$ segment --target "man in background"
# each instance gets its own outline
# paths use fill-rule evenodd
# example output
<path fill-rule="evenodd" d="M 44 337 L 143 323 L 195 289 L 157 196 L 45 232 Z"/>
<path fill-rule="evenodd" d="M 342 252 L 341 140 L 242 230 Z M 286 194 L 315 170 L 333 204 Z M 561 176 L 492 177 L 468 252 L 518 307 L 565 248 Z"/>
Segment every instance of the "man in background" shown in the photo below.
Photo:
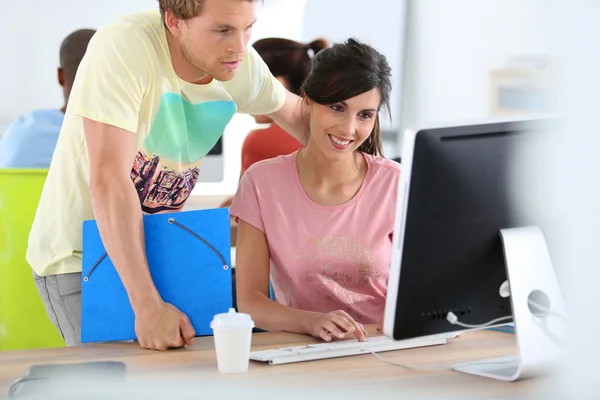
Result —
<path fill-rule="evenodd" d="M 90 29 L 81 29 L 70 34 L 62 42 L 59 53 L 60 65 L 58 69 L 58 82 L 62 86 L 64 98 L 64 106 L 60 109 L 38 109 L 16 119 L 3 135 L 0 141 L 0 168 L 36 168 L 45 169 L 49 168 L 62 124 L 73 82 L 79 65 L 85 53 L 89 42 L 95 31 Z"/>

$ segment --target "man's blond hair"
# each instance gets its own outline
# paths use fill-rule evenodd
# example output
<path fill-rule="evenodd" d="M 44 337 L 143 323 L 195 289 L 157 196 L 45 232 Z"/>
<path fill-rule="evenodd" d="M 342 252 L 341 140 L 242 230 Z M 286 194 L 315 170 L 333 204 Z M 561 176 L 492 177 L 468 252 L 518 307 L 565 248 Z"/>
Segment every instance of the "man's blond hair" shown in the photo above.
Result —
<path fill-rule="evenodd" d="M 205 0 L 158 0 L 160 11 L 163 20 L 164 22 L 165 16 L 165 12 L 168 11 L 172 12 L 176 17 L 182 20 L 189 19 L 199 15 L 201 11 L 202 5 Z M 263 0 L 244 0 L 246 1 L 257 2 Z"/>

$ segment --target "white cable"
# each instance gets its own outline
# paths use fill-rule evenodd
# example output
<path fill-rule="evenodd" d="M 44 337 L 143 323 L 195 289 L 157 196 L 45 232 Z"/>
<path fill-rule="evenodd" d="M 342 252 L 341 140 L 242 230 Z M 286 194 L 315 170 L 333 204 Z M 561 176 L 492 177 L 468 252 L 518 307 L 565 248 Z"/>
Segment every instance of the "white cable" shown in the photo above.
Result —
<path fill-rule="evenodd" d="M 449 312 L 446 318 L 451 324 L 470 329 L 484 328 L 507 320 L 513 319 L 513 316 L 507 316 L 495 319 L 486 323 L 478 325 L 473 325 L 460 322 L 457 317 L 453 312 Z M 528 300 L 528 304 L 542 312 L 546 313 L 546 314 L 555 316 L 565 321 L 567 321 L 566 317 L 554 311 L 549 308 L 539 304 L 532 300 Z M 545 316 L 535 316 L 541 318 L 545 318 Z"/>
<path fill-rule="evenodd" d="M 558 313 L 552 310 L 548 307 L 541 305 L 532 300 L 528 300 L 529 305 L 534 306 L 532 307 L 536 308 L 541 311 L 559 318 L 566 322 L 567 322 L 567 318 L 561 314 Z M 542 318 L 545 316 L 541 316 Z"/>
<path fill-rule="evenodd" d="M 470 329 L 484 328 L 489 326 L 494 325 L 500 322 L 512 319 L 514 318 L 511 316 L 507 316 L 495 319 L 486 323 L 478 325 L 472 325 L 460 322 L 457 316 L 452 312 L 448 312 L 447 319 L 451 324 Z"/>
<path fill-rule="evenodd" d="M 446 368 L 420 368 L 412 367 L 408 365 L 392 361 L 385 358 L 373 351 L 370 353 L 379 359 L 384 362 L 410 370 L 415 371 L 445 371 L 448 369 Z"/>
<path fill-rule="evenodd" d="M 513 315 L 498 318 L 483 324 L 477 325 L 472 325 L 460 322 L 457 316 L 452 312 L 447 313 L 447 319 L 451 324 L 471 329 L 483 328 L 508 320 L 513 319 Z M 418 368 L 408 365 L 392 361 L 385 358 L 371 350 L 371 354 L 372 354 L 379 359 L 384 362 L 413 371 L 445 371 L 449 368 Z M 539 310 L 567 321 L 567 318 L 560 314 L 553 311 L 549 308 L 541 305 L 529 299 L 528 303 Z M 540 325 L 540 323 L 536 321 L 537 324 L 543 329 L 546 334 L 557 346 L 561 347 L 561 340 L 550 333 L 545 325 Z M 512 360 L 498 360 L 496 361 L 491 361 L 485 363 L 487 364 L 493 364 L 512 363 Z M 544 316 L 538 317 L 536 318 L 544 318 Z"/>

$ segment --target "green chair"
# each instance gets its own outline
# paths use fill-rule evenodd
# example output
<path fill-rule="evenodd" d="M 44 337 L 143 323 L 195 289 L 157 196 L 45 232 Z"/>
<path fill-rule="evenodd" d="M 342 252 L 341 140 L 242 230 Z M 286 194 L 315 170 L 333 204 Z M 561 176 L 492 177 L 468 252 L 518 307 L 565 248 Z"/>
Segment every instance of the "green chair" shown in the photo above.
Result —
<path fill-rule="evenodd" d="M 25 258 L 29 233 L 47 174 L 47 170 L 11 169 L 0 169 L 0 351 L 58 347 L 66 346 L 58 331 L 49 319 L 34 282 L 32 270 Z"/>

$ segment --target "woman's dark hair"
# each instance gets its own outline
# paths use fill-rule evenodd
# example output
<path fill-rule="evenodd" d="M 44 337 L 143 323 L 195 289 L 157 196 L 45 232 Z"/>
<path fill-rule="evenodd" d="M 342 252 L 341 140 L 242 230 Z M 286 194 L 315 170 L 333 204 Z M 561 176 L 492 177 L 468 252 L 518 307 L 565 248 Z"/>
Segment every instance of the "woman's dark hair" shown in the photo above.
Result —
<path fill-rule="evenodd" d="M 311 70 L 302 87 L 303 95 L 315 102 L 322 105 L 328 105 L 341 102 L 374 89 L 379 89 L 381 96 L 381 103 L 389 113 L 389 105 L 391 89 L 391 69 L 387 61 L 386 57 L 370 46 L 362 43 L 355 39 L 351 38 L 344 43 L 336 44 L 332 47 L 320 52 L 314 57 Z M 359 147 L 359 151 L 373 155 L 383 155 L 379 116 L 377 115 L 373 129 L 368 139 Z"/>
<path fill-rule="evenodd" d="M 300 43 L 292 40 L 280 38 L 266 38 L 257 41 L 253 45 L 254 48 L 265 62 L 273 75 L 283 77 L 288 85 L 288 89 L 295 94 L 300 95 L 302 84 L 310 71 L 312 58 L 313 56 L 330 45 L 325 39 L 317 39 L 308 44 Z"/>

